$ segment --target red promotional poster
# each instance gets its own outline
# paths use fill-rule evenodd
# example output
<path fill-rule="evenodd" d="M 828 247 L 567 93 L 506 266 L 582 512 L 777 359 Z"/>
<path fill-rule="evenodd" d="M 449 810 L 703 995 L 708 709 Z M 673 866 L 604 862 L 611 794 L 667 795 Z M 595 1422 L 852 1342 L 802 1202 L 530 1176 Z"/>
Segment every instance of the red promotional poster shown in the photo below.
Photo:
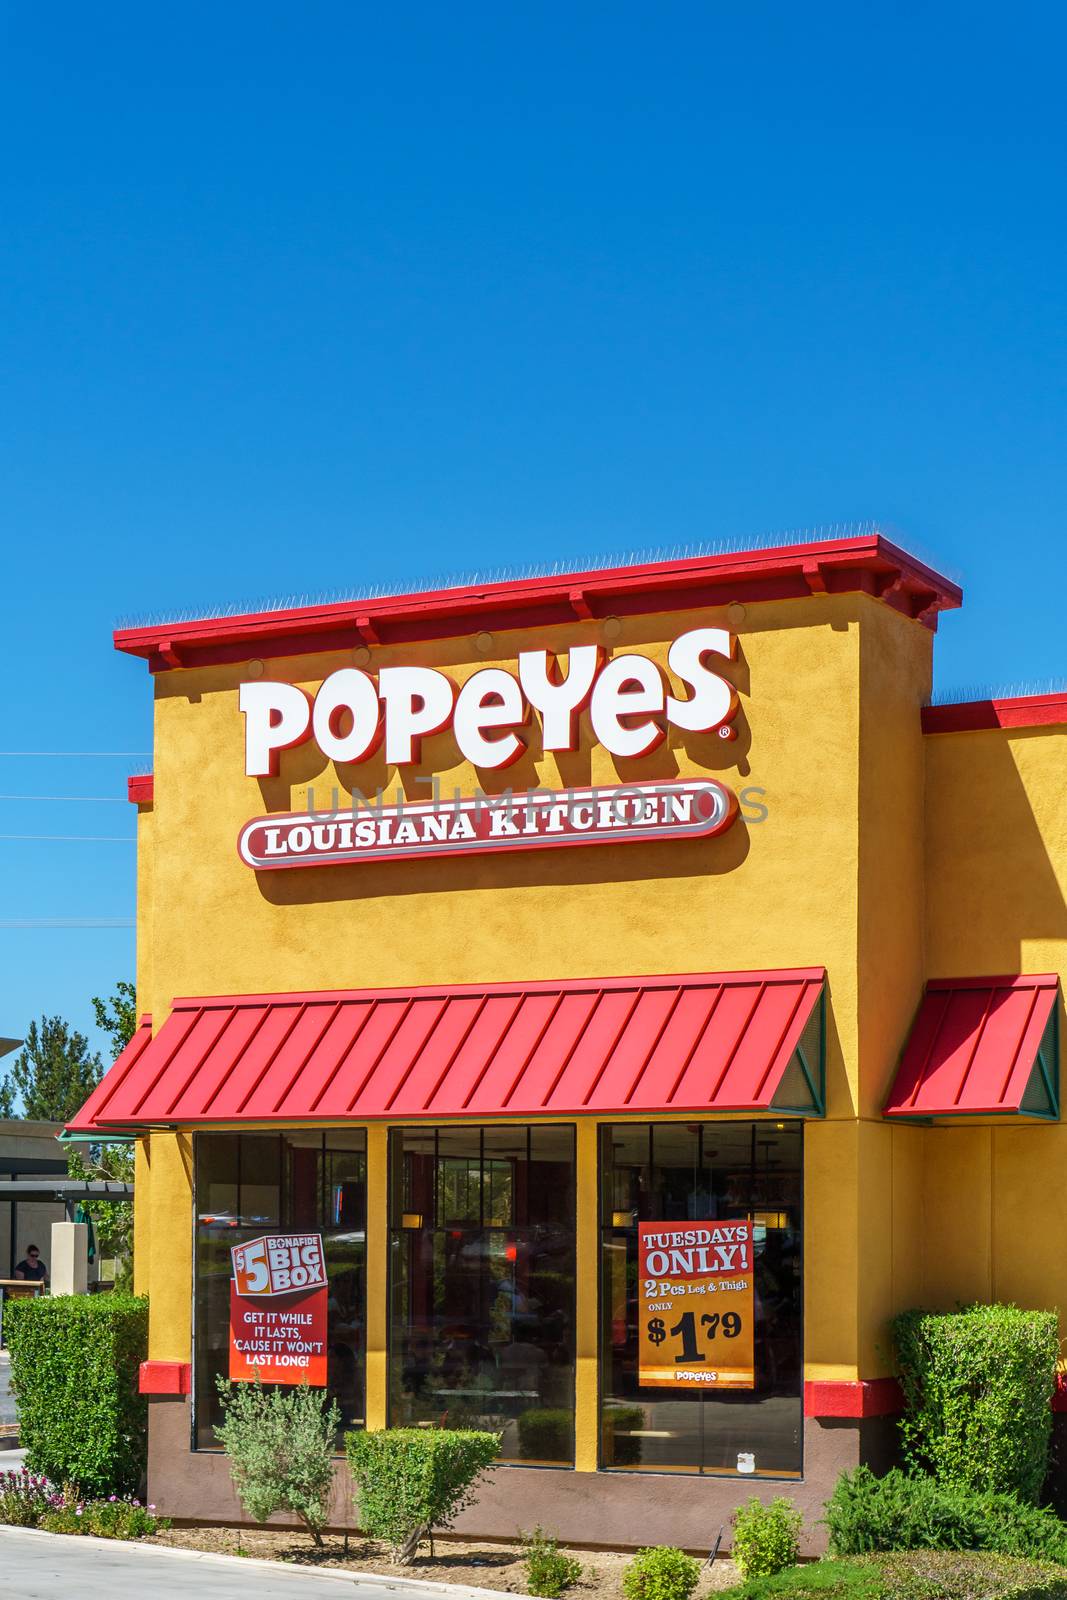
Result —
<path fill-rule="evenodd" d="M 230 1310 L 229 1376 L 232 1381 L 253 1381 L 258 1376 L 264 1383 L 325 1385 L 327 1380 L 327 1286 L 322 1239 L 318 1234 L 270 1235 L 233 1247 Z"/>

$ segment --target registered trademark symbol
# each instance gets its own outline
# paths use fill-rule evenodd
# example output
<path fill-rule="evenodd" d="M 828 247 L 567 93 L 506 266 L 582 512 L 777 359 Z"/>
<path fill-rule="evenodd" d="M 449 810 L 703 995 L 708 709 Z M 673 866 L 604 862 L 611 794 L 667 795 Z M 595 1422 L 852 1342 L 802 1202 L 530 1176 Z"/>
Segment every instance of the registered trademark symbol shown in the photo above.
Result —
<path fill-rule="evenodd" d="M 736 729 L 731 724 L 725 724 L 719 727 L 718 734 L 720 739 L 731 740 L 737 737 Z"/>

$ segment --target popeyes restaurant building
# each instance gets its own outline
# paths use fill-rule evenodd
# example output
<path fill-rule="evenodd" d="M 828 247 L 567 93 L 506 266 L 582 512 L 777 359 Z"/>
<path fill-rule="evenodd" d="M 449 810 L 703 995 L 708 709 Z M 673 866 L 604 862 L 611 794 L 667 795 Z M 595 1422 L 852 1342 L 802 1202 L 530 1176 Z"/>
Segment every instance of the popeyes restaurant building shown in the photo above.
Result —
<path fill-rule="evenodd" d="M 814 1519 L 841 1469 L 891 1460 L 898 1406 L 887 1325 L 897 1310 L 993 1298 L 1041 1308 L 1067 1303 L 1067 1146 L 1058 1103 L 1067 866 L 1067 696 L 929 706 L 936 623 L 962 600 L 956 586 L 874 534 L 813 544 L 121 631 L 115 645 L 148 663 L 155 694 L 154 775 L 129 783 L 138 816 L 138 1033 L 68 1131 L 135 1138 L 137 1288 L 149 1295 L 150 1495 L 167 1516 L 233 1523 L 241 1517 L 216 1440 L 218 1375 L 326 1385 L 348 1427 L 477 1426 L 501 1432 L 503 1461 L 459 1525 L 464 1532 L 508 1538 L 538 1522 L 565 1541 L 705 1547 L 747 1496 L 787 1493 Z M 340 1455 L 335 1520 L 352 1522 Z"/>

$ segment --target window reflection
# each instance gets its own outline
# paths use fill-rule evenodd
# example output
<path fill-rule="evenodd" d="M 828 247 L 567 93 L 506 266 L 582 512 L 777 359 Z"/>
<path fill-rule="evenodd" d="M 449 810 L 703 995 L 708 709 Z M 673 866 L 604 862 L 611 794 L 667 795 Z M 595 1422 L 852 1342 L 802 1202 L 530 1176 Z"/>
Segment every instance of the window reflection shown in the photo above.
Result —
<path fill-rule="evenodd" d="M 366 1189 L 366 1137 L 363 1128 L 319 1131 L 298 1130 L 281 1134 L 201 1134 L 194 1137 L 197 1218 L 194 1363 L 195 1439 L 198 1448 L 213 1448 L 215 1426 L 221 1419 L 215 1379 L 228 1371 L 231 1246 L 258 1237 L 266 1228 L 322 1233 L 328 1284 L 327 1392 L 340 1406 L 342 1429 L 364 1425 L 366 1288 L 365 1265 Z"/>
<path fill-rule="evenodd" d="M 802 1124 L 779 1122 L 620 1124 L 601 1128 L 601 1462 L 605 1467 L 700 1473 L 736 1473 L 742 1456 L 753 1455 L 756 1474 L 799 1475 L 801 1467 L 801 1186 Z M 756 1386 L 752 1391 L 667 1395 L 638 1386 L 637 1224 L 642 1221 L 733 1220 L 751 1216 L 754 1225 Z"/>
<path fill-rule="evenodd" d="M 391 1134 L 391 1257 L 390 1424 L 467 1426 L 501 1431 L 503 1460 L 556 1465 L 573 1465 L 574 1305 L 574 1131 L 569 1126 L 401 1129 Z"/>

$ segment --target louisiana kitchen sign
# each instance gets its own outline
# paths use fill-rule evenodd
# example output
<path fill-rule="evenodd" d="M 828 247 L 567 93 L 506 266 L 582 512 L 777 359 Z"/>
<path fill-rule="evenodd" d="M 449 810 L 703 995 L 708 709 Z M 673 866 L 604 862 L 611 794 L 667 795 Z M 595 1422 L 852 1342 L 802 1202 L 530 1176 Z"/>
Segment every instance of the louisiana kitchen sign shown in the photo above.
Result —
<path fill-rule="evenodd" d="M 427 855 L 441 855 L 592 843 L 706 836 L 722 832 L 734 819 L 738 806 L 732 790 L 712 779 L 595 789 L 535 790 L 520 794 L 484 795 L 414 804 L 357 803 L 347 811 L 259 817 L 245 825 L 238 838 L 238 852 L 247 866 L 264 869 Z"/>
<path fill-rule="evenodd" d="M 313 739 L 327 761 L 357 766 L 381 751 L 387 764 L 399 768 L 422 762 L 422 741 L 450 729 L 459 755 L 480 771 L 496 772 L 515 764 L 535 742 L 546 753 L 578 750 L 582 714 L 587 712 L 593 740 L 618 759 L 646 757 L 666 739 L 669 727 L 731 739 L 738 702 L 735 687 L 713 664 L 733 658 L 737 641 L 725 629 L 699 628 L 676 637 L 667 653 L 667 671 L 646 656 L 626 652 L 609 658 L 599 645 L 575 645 L 565 660 L 545 649 L 519 652 L 516 673 L 497 667 L 478 668 L 459 688 L 443 670 L 422 666 L 383 666 L 377 674 L 347 666 L 328 675 L 314 695 L 291 683 L 259 680 L 240 685 L 239 706 L 245 720 L 245 772 L 259 779 L 277 775 L 281 753 Z M 240 829 L 239 857 L 255 870 L 440 855 L 715 835 L 729 827 L 737 813 L 736 796 L 717 779 L 699 779 L 578 788 L 441 797 L 436 780 L 432 801 L 369 802 L 358 791 L 349 808 L 258 816 Z"/>

